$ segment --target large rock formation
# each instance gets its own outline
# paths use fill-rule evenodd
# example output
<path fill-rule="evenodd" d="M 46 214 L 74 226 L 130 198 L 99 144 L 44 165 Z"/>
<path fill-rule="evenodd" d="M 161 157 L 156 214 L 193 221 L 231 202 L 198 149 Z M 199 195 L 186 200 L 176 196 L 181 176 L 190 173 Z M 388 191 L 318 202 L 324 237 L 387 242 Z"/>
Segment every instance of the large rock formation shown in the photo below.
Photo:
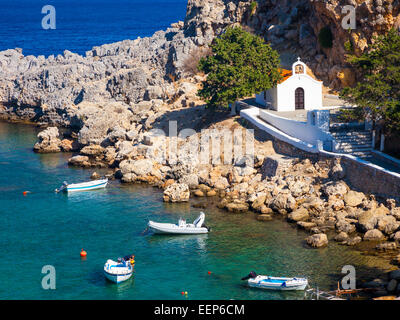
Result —
<path fill-rule="evenodd" d="M 188 0 L 186 21 L 172 24 L 170 28 L 157 32 L 151 37 L 123 41 L 92 48 L 82 56 L 66 50 L 63 55 L 45 57 L 24 56 L 21 49 L 11 49 L 0 52 L 0 113 L 3 118 L 16 118 L 81 128 L 85 125 L 93 126 L 89 118 L 86 123 L 85 116 L 95 113 L 92 109 L 99 109 L 99 103 L 106 112 L 115 102 L 132 107 L 133 113 L 141 113 L 145 109 L 143 116 L 151 117 L 163 103 L 176 103 L 187 105 L 186 92 L 191 96 L 197 87 L 189 82 L 182 83 L 181 79 L 187 77 L 187 62 L 199 56 L 215 36 L 219 34 L 229 25 L 240 24 L 263 37 L 282 53 L 283 64 L 289 64 L 299 55 L 306 61 L 316 76 L 335 88 L 350 84 L 356 79 L 345 60 L 346 48 L 350 47 L 358 55 L 369 46 L 373 35 L 381 34 L 394 26 L 399 26 L 400 21 L 398 0 L 377 0 L 359 1 L 349 0 L 344 3 L 337 0 L 292 0 L 259 0 L 255 9 L 252 5 L 253 1 L 205 0 Z M 344 4 L 356 6 L 357 28 L 350 32 L 342 28 L 341 23 L 344 16 L 341 11 Z M 321 47 L 317 39 L 321 28 L 330 26 L 333 37 L 333 49 Z M 93 103 L 93 108 L 83 105 Z"/>
<path fill-rule="evenodd" d="M 61 141 L 59 138 L 59 131 L 57 127 L 50 127 L 42 131 L 37 135 L 39 140 L 34 146 L 34 151 L 40 153 L 46 153 L 59 152 L 62 144 L 61 145 Z"/>

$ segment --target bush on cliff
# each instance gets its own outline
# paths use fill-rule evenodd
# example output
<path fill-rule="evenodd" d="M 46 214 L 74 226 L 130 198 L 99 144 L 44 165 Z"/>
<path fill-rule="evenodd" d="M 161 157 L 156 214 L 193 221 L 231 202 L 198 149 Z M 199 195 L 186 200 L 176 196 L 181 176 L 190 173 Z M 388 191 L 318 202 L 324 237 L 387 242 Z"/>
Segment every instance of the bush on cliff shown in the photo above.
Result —
<path fill-rule="evenodd" d="M 238 27 L 230 27 L 219 37 L 215 38 L 211 46 L 212 54 L 200 60 L 198 69 L 207 74 L 207 78 L 202 84 L 202 89 L 198 90 L 198 95 L 206 101 L 208 107 L 216 107 L 221 106 L 226 107 L 240 99 L 254 94 L 270 88 L 274 87 L 281 78 L 279 70 L 279 54 L 274 50 L 259 37 L 251 34 Z"/>
<path fill-rule="evenodd" d="M 358 118 L 361 120 L 368 118 L 376 123 L 379 122 L 382 126 L 385 133 L 399 135 L 400 133 L 400 35 L 394 28 L 385 35 L 376 37 L 370 49 L 359 57 L 352 55 L 349 58 L 349 62 L 355 66 L 360 72 L 360 79 L 354 87 L 347 87 L 342 90 L 341 97 L 348 102 L 359 106 L 355 110 L 344 112 L 341 117 L 345 118 L 348 117 L 354 119 Z"/>

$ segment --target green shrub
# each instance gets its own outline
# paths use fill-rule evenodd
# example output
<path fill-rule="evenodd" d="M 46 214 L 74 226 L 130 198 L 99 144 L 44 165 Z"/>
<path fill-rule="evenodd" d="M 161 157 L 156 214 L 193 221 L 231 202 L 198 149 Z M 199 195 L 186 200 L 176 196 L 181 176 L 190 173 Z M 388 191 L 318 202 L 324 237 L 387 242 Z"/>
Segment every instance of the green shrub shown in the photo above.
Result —
<path fill-rule="evenodd" d="M 344 45 L 345 50 L 350 53 L 353 53 L 354 49 L 352 42 L 349 40 L 345 42 Z"/>
<path fill-rule="evenodd" d="M 324 48 L 332 48 L 333 42 L 333 36 L 330 28 L 328 27 L 330 26 L 326 26 L 321 29 L 318 35 L 318 40 L 320 45 Z"/>

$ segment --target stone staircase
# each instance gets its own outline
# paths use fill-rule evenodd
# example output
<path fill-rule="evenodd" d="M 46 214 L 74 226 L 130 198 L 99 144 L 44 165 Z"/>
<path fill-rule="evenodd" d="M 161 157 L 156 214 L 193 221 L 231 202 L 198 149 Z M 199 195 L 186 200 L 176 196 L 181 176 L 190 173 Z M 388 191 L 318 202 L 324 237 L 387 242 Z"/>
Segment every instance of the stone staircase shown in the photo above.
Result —
<path fill-rule="evenodd" d="M 372 135 L 371 131 L 349 131 L 338 131 L 330 132 L 336 141 L 335 152 L 340 153 L 344 153 L 353 155 L 359 157 L 363 158 L 367 158 L 371 156 L 372 144 Z"/>

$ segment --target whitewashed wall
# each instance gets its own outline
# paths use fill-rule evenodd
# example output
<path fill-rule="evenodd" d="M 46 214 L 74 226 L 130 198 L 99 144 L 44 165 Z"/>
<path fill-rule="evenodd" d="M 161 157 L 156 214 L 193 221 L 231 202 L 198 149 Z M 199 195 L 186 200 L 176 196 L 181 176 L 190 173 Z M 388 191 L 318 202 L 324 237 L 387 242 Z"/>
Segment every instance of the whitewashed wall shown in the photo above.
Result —
<path fill-rule="evenodd" d="M 259 110 L 259 114 L 260 118 L 272 125 L 281 131 L 291 136 L 313 145 L 316 146 L 318 140 L 323 141 L 330 141 L 334 138 L 328 133 L 323 131 L 317 127 L 310 124 L 310 123 L 293 120 L 277 116 L 263 110 Z"/>
<path fill-rule="evenodd" d="M 296 75 L 292 76 L 282 83 L 277 86 L 278 93 L 278 97 L 277 101 L 278 111 L 295 111 L 295 90 L 300 87 L 304 89 L 304 96 L 305 110 L 309 110 L 318 109 L 322 108 L 322 82 L 314 80 L 314 79 L 306 74 L 302 75 Z"/>

